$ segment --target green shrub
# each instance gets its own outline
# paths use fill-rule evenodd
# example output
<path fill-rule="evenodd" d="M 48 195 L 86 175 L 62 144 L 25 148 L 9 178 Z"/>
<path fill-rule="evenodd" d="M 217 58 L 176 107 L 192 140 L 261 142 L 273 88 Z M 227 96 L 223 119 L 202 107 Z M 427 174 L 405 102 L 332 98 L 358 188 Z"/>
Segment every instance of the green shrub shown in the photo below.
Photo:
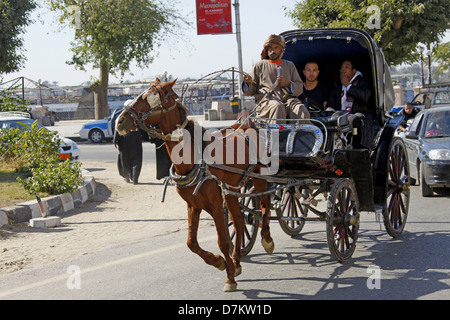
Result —
<path fill-rule="evenodd" d="M 14 129 L 4 130 L 0 130 L 0 142 L 1 160 L 7 162 L 20 171 L 26 171 L 38 167 L 41 162 L 45 159 L 50 158 L 58 159 L 61 139 L 56 136 L 56 133 L 48 130 L 44 127 L 40 127 L 37 121 L 36 121 L 30 126 L 23 124 L 24 130 Z"/>
<path fill-rule="evenodd" d="M 25 101 L 20 97 L 15 94 L 14 91 L 19 88 L 19 86 L 15 86 L 5 90 L 0 90 L 0 112 L 11 111 L 26 111 L 27 109 L 25 103 Z M 0 84 L 2 79 L 0 77 Z"/>
<path fill-rule="evenodd" d="M 1 161 L 9 164 L 14 163 L 19 156 L 20 152 L 19 151 L 19 145 L 21 137 L 19 129 L 12 129 L 10 130 L 0 130 L 0 159 Z"/>
<path fill-rule="evenodd" d="M 77 162 L 72 163 L 68 160 L 62 162 L 49 158 L 40 163 L 39 167 L 31 169 L 32 176 L 26 179 L 21 179 L 20 177 L 17 179 L 27 192 L 33 194 L 35 191 L 40 192 L 46 192 L 53 195 L 73 192 L 75 190 L 84 183 L 80 169 L 81 163 Z"/>
<path fill-rule="evenodd" d="M 29 177 L 25 179 L 21 178 L 17 179 L 27 192 L 31 194 L 35 192 L 43 192 L 51 194 L 59 194 L 72 192 L 83 183 L 80 167 L 82 163 L 71 163 L 68 159 L 64 162 L 59 161 L 60 144 L 61 140 L 52 132 L 43 127 L 39 127 L 37 120 L 30 126 L 24 125 L 26 130 L 13 129 L 7 130 L 0 130 L 0 160 L 24 175 Z"/>

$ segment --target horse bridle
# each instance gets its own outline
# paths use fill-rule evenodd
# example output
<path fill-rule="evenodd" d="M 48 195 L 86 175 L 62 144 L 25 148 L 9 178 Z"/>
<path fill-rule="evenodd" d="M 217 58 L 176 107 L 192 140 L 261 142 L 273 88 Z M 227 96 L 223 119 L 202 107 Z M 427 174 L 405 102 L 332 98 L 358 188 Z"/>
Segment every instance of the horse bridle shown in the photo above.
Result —
<path fill-rule="evenodd" d="M 160 86 L 153 85 L 145 91 L 139 95 L 127 106 L 125 106 L 125 110 L 127 111 L 130 116 L 135 122 L 140 120 L 145 121 L 149 117 L 153 115 L 160 107 L 161 111 L 161 120 L 163 114 L 172 110 L 176 107 L 176 103 L 169 108 L 167 104 L 172 97 L 174 100 L 178 97 L 174 91 L 172 90 L 163 96 L 163 92 Z M 145 113 L 138 112 L 133 105 L 140 99 L 146 99 L 149 106 L 149 111 Z M 150 91 L 153 87 L 155 89 L 159 96 L 158 102 L 156 106 L 152 107 L 150 99 Z M 154 99 L 151 100 L 154 101 Z"/>
<path fill-rule="evenodd" d="M 155 128 L 147 126 L 144 122 L 145 120 L 155 114 L 160 108 L 160 119 L 157 125 L 162 121 L 164 113 L 170 112 L 177 107 L 176 101 L 175 101 L 178 96 L 173 90 L 164 95 L 163 91 L 160 85 L 153 85 L 138 96 L 128 105 L 124 107 L 124 108 L 133 120 L 135 125 L 141 129 L 147 132 L 150 136 L 162 139 L 163 140 L 174 140 L 171 134 L 163 134 Z M 145 113 L 138 112 L 134 106 L 138 99 L 145 99 L 149 106 L 149 111 Z M 156 101 L 155 97 L 150 94 L 157 91 L 158 95 L 158 102 L 156 102 L 156 106 L 152 107 L 152 103 Z M 184 129 L 187 123 L 187 118 L 178 130 L 179 129 Z M 169 99 L 173 99 L 174 103 L 173 106 L 168 106 Z M 182 140 L 179 136 L 176 140 Z M 155 89 L 155 91 L 151 91 L 151 89 Z"/>

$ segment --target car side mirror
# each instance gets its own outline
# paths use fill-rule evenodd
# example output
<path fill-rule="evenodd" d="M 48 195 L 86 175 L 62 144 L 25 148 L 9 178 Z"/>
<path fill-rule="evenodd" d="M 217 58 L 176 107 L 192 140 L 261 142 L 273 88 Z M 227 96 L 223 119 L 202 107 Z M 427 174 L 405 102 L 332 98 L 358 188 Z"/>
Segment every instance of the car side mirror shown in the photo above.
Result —
<path fill-rule="evenodd" d="M 417 136 L 415 132 L 408 131 L 405 135 L 405 138 L 409 139 L 418 140 L 418 134 Z"/>

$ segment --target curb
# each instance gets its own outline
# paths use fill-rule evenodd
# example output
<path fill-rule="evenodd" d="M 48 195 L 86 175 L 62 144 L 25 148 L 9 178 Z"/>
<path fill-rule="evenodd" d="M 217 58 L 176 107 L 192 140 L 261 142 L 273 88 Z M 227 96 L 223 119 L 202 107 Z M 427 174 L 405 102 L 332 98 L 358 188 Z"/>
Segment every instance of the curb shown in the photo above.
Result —
<path fill-rule="evenodd" d="M 79 207 L 88 200 L 92 198 L 95 193 L 96 183 L 92 174 L 85 170 L 82 170 L 82 175 L 84 179 L 85 183 L 76 190 L 71 193 L 67 193 L 59 195 L 51 196 L 41 199 L 42 203 L 47 214 L 47 216 L 56 216 Z M 12 224 L 28 222 L 34 218 L 41 218 L 42 216 L 37 200 L 32 200 L 19 204 L 3 208 L 0 208 L 0 227 L 7 224 Z"/>

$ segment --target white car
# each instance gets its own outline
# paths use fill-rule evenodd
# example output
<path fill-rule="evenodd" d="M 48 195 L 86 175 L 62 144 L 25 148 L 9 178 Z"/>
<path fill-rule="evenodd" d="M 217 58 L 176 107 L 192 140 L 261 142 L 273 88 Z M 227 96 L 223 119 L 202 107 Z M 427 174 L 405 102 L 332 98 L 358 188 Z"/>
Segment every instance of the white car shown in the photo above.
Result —
<path fill-rule="evenodd" d="M 114 130 L 115 122 L 116 118 L 120 115 L 124 108 L 120 108 L 115 110 L 114 110 L 112 114 L 108 117 L 104 119 L 91 121 L 83 125 L 79 132 L 80 138 L 82 139 L 89 140 L 94 143 L 101 143 L 104 139 L 113 138 L 114 134 Z"/>
<path fill-rule="evenodd" d="M 20 123 L 30 126 L 37 120 L 30 119 L 28 113 L 12 112 L 0 112 L 0 130 L 6 130 L 16 128 L 23 130 L 25 127 Z M 68 159 L 73 160 L 79 160 L 80 154 L 80 150 L 78 146 L 75 142 L 70 139 L 58 136 L 58 138 L 62 140 L 62 142 L 60 145 L 60 160 L 64 160 Z M 39 129 L 43 127 L 42 125 L 38 124 Z"/>

